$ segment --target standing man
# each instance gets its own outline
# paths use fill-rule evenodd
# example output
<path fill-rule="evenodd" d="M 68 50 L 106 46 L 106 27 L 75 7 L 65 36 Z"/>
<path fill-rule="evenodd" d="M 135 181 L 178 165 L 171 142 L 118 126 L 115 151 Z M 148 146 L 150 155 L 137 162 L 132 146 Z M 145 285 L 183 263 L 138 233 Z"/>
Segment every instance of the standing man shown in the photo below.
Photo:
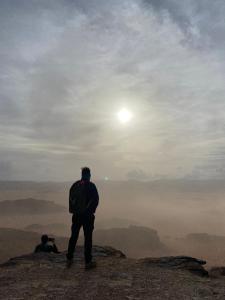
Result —
<path fill-rule="evenodd" d="M 91 172 L 89 168 L 86 167 L 82 168 L 81 180 L 77 181 L 71 186 L 69 194 L 69 212 L 73 214 L 72 219 L 71 236 L 69 242 L 67 256 L 67 267 L 71 266 L 73 262 L 73 256 L 78 238 L 79 234 L 80 228 L 83 227 L 85 243 L 84 244 L 85 269 L 90 269 L 96 267 L 96 263 L 92 259 L 92 235 L 94 227 L 95 213 L 97 207 L 99 202 L 99 197 L 97 189 L 94 183 L 90 182 L 91 176 Z"/>

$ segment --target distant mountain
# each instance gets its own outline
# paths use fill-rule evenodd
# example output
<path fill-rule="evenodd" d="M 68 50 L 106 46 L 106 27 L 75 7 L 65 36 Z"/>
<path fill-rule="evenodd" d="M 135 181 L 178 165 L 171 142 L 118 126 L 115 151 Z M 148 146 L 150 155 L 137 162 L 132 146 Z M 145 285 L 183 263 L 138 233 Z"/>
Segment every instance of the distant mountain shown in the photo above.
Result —
<path fill-rule="evenodd" d="M 142 257 L 152 255 L 157 255 L 155 256 L 161 255 L 168 254 L 168 250 L 166 246 L 160 241 L 157 231 L 147 227 L 137 226 L 130 226 L 127 228 L 116 228 L 97 230 L 94 233 L 94 242 L 100 245 L 109 245 L 113 247 L 119 247 L 127 256 L 134 257 Z"/>
<path fill-rule="evenodd" d="M 127 227 L 119 227 L 104 229 L 97 229 L 94 231 L 93 242 L 102 246 L 107 245 L 114 247 L 120 248 L 127 256 L 132 257 L 142 257 L 152 255 L 156 255 L 154 256 L 169 254 L 167 247 L 161 242 L 156 230 L 147 227 L 137 226 L 131 226 Z M 42 234 L 45 233 L 50 234 L 54 234 L 58 236 L 70 236 L 70 226 L 65 224 L 57 223 L 53 223 L 51 224 L 32 224 L 23 228 L 26 230 Z M 79 244 L 83 244 L 82 230 L 81 229 L 79 240 Z"/>
<path fill-rule="evenodd" d="M 53 201 L 35 199 L 31 198 L 25 198 L 27 199 L 9 200 L 1 201 L 0 204 L 0 215 L 4 216 L 13 215 L 34 214 L 42 214 L 57 213 L 66 211 L 66 208 L 53 202 Z"/>

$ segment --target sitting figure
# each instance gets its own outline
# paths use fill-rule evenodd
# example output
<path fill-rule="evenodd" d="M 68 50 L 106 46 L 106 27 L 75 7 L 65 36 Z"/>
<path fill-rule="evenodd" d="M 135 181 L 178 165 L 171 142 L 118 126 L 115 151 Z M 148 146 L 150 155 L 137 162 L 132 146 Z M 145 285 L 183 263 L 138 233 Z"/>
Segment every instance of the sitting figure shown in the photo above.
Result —
<path fill-rule="evenodd" d="M 55 239 L 53 238 L 49 238 L 48 235 L 44 234 L 43 236 L 42 234 L 41 240 L 41 244 L 37 245 L 34 251 L 36 253 L 40 252 L 44 252 L 51 253 L 51 252 L 56 253 L 60 253 L 57 248 L 55 244 Z M 53 244 L 49 244 L 50 241 Z"/>

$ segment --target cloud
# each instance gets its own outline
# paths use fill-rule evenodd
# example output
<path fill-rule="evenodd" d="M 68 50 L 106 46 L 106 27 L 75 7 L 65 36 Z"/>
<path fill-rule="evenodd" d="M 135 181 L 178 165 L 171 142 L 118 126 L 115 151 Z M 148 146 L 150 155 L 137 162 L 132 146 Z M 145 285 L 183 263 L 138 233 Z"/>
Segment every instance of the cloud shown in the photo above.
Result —
<path fill-rule="evenodd" d="M 10 161 L 0 161 L 0 180 L 8 180 L 12 178 L 12 165 Z"/>
<path fill-rule="evenodd" d="M 224 98 L 225 94 L 224 81 L 224 34 L 224 18 L 225 6 L 219 1 L 165 0 L 99 1 L 65 1 L 20 1 L 20 5 L 15 1 L 2 1 L 0 5 L 0 38 L 2 42 L 0 48 L 1 73 L 0 78 L 0 131 L 1 153 L 6 161 L 13 161 L 13 167 L 18 178 L 51 179 L 70 179 L 75 169 L 83 165 L 90 164 L 95 169 L 97 177 L 102 178 L 102 173 L 112 178 L 126 178 L 132 168 L 148 173 L 149 168 L 156 176 L 181 177 L 191 173 L 198 166 L 215 165 L 219 149 L 224 146 Z M 117 124 L 116 114 L 119 109 L 125 106 L 132 110 L 134 117 L 132 124 L 124 128 Z"/>
<path fill-rule="evenodd" d="M 194 46 L 199 48 L 203 51 L 212 48 L 219 50 L 218 48 L 225 46 L 224 38 L 225 30 L 225 21 L 223 17 L 225 9 L 225 3 L 219 0 L 212 1 L 208 0 L 202 0 L 198 1 L 190 0 L 181 1 L 177 0 L 143 0 L 144 6 L 148 5 L 152 8 L 157 12 L 158 12 L 160 17 L 166 13 L 168 14 L 170 18 L 174 21 L 185 34 L 185 41 L 192 44 Z"/>
<path fill-rule="evenodd" d="M 183 2 L 183 5 L 180 1 L 172 0 L 143 0 L 143 3 L 149 5 L 158 12 L 159 12 L 159 17 L 160 15 L 163 22 L 163 17 L 165 17 L 165 13 L 168 13 L 169 15 L 178 26 L 182 28 L 182 30 L 186 33 L 188 33 L 188 31 L 191 26 L 191 19 L 189 15 L 192 5 L 191 1 L 186 1 L 186 3 Z M 187 5 L 187 2 L 189 2 L 189 5 Z"/>

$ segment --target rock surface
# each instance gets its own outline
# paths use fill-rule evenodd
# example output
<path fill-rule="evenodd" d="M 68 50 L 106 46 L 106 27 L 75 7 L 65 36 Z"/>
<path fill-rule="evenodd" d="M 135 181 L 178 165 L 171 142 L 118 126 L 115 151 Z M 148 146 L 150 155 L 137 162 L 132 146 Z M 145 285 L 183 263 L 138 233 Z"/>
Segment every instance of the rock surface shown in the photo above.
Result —
<path fill-rule="evenodd" d="M 208 272 L 204 269 L 203 265 L 205 265 L 206 261 L 201 260 L 194 258 L 186 256 L 172 256 L 168 257 L 152 258 L 146 258 L 141 260 L 148 265 L 152 265 L 171 269 L 182 269 L 191 271 L 191 272 L 201 276 L 208 276 Z"/>
<path fill-rule="evenodd" d="M 214 267 L 209 270 L 209 275 L 212 277 L 216 277 L 225 276 L 225 267 Z"/>
<path fill-rule="evenodd" d="M 106 300 L 121 299 L 134 300 L 165 299 L 184 300 L 191 299 L 195 300 L 202 299 L 225 299 L 225 280 L 222 276 L 220 279 L 213 279 L 206 277 L 200 277 L 182 268 L 176 267 L 184 263 L 186 264 L 189 260 L 200 264 L 202 267 L 201 261 L 190 258 L 180 257 L 138 260 L 126 258 L 123 253 L 110 247 L 103 247 L 95 246 L 93 253 L 97 262 L 97 268 L 89 271 L 84 271 L 83 254 L 83 249 L 79 246 L 75 256 L 74 263 L 70 269 L 66 269 L 65 265 L 66 261 L 64 252 L 60 254 L 29 254 L 14 258 L 1 265 L 0 270 L 0 299 L 47 299 Z"/>

